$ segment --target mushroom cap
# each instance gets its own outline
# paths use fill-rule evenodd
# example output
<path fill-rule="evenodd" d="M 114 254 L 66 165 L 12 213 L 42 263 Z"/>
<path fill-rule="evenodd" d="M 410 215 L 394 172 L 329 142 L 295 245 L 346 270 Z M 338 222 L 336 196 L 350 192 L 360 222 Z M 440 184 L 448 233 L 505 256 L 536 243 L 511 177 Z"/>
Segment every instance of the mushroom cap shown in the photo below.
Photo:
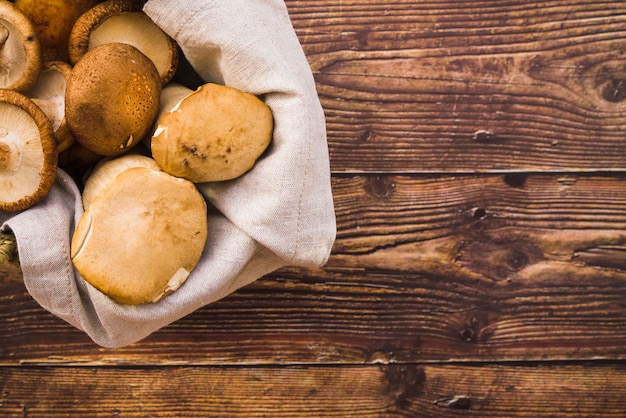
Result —
<path fill-rule="evenodd" d="M 136 167 L 122 171 L 94 200 L 79 220 L 71 241 L 71 255 L 74 266 L 83 278 L 100 291 L 119 303 L 134 305 L 158 301 L 164 296 L 176 290 L 185 281 L 200 259 L 207 237 L 207 211 L 206 202 L 193 183 L 170 175 L 164 172 L 143 167 Z"/>
<path fill-rule="evenodd" d="M 100 45 L 112 42 L 126 43 L 135 47 L 152 60 L 164 84 L 172 79 L 178 66 L 179 54 L 177 43 L 158 26 L 141 9 L 142 2 L 134 0 L 107 0 L 93 7 L 78 18 L 72 30 L 69 41 L 69 50 L 70 62 L 74 64 L 79 61 L 87 51 Z"/>
<path fill-rule="evenodd" d="M 121 43 L 108 43 L 89 50 L 74 67 L 66 88 L 66 120 L 75 138 L 84 146 L 97 154 L 105 156 L 121 155 L 140 142 L 149 131 L 157 116 L 161 89 L 160 77 L 151 61 L 133 46 Z"/>
<path fill-rule="evenodd" d="M 217 84 L 208 83 L 201 86 L 178 102 L 174 107 L 159 114 L 151 140 L 151 154 L 163 170 L 175 176 L 185 178 L 195 183 L 230 180 L 242 175 L 252 168 L 271 142 L 273 131 L 273 120 L 270 108 L 256 96 L 234 88 Z"/>
<path fill-rule="evenodd" d="M 141 167 L 149 168 L 160 171 L 158 164 L 151 158 L 142 154 L 128 153 L 121 156 L 115 157 L 109 157 L 102 160 L 95 166 L 86 180 L 82 195 L 82 200 L 85 211 L 91 204 L 91 203 L 115 178 L 120 173 L 130 168 Z"/>
<path fill-rule="evenodd" d="M 159 107 L 157 120 L 154 121 L 157 122 L 159 116 L 167 112 L 176 106 L 185 98 L 195 91 L 188 87 L 178 83 L 170 82 L 162 88 L 162 89 L 159 101 Z M 158 123 L 154 123 L 149 132 L 143 139 L 144 145 L 149 149 L 151 146 L 151 140 Z"/>
<path fill-rule="evenodd" d="M 13 3 L 6 1 L 0 1 L 0 88 L 16 90 L 22 92 L 28 90 L 37 80 L 41 67 L 41 53 L 40 44 L 33 25 L 29 19 Z"/>
<path fill-rule="evenodd" d="M 40 44 L 43 62 L 48 61 L 59 60 L 69 62 L 68 48 L 69 36 L 72 28 L 77 18 L 101 0 L 74 0 L 70 1 L 62 0 L 15 0 L 14 3 L 33 24 L 35 32 Z"/>
<path fill-rule="evenodd" d="M 76 182 L 79 187 L 84 185 L 84 179 L 86 175 L 91 172 L 95 165 L 106 157 L 94 153 L 86 148 L 77 141 L 74 141 L 68 148 L 63 151 L 58 153 L 58 166 L 68 173 Z"/>
<path fill-rule="evenodd" d="M 50 123 L 45 114 L 26 96 L 16 91 L 0 89 L 0 210 L 13 211 L 25 209 L 34 205 L 44 198 L 50 190 L 56 177 L 57 161 L 57 151 L 53 131 Z"/>
<path fill-rule="evenodd" d="M 64 61 L 48 61 L 43 63 L 39 77 L 34 86 L 25 93 L 30 99 L 42 109 L 52 124 L 57 144 L 58 151 L 61 152 L 68 148 L 74 141 L 75 139 L 70 130 L 65 117 L 65 94 L 67 83 L 72 71 L 72 66 Z"/>

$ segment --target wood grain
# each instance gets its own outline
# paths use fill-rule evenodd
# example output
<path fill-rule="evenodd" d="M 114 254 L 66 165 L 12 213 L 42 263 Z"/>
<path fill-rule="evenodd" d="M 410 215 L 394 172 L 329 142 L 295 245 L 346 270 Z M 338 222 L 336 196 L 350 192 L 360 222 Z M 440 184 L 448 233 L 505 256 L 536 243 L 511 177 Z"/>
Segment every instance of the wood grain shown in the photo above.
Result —
<path fill-rule="evenodd" d="M 581 0 L 570 2 L 545 1 L 397 2 L 351 1 L 287 2 L 294 24 L 312 68 L 327 117 L 332 170 L 336 172 L 384 171 L 389 172 L 480 172 L 517 170 L 554 171 L 624 170 L 626 158 L 626 55 L 626 3 L 619 1 L 592 2 Z"/>
<path fill-rule="evenodd" d="M 444 365 L 395 364 L 380 366 L 359 366 L 347 368 L 294 366 L 290 367 L 239 367 L 231 368 L 209 367 L 168 367 L 144 369 L 99 367 L 5 368 L 0 370 L 0 411 L 5 416 L 52 417 L 80 416 L 101 417 L 196 417 L 360 417 L 509 417 L 550 418 L 581 416 L 623 417 L 626 412 L 626 371 L 623 366 L 597 366 L 593 367 L 546 365 L 539 367 L 508 365 L 467 366 Z"/>
<path fill-rule="evenodd" d="M 339 235 L 330 260 L 323 270 L 285 268 L 163 329 L 141 343 L 119 350 L 104 350 L 93 345 L 88 338 L 38 307 L 28 294 L 15 271 L 0 284 L 0 327 L 4 333 L 4 343 L 0 348 L 0 364 L 184 364 L 188 365 L 305 363 L 310 364 L 350 364 L 428 361 L 461 361 L 626 359 L 626 320 L 624 313 L 626 290 L 626 179 L 614 175 L 496 174 L 458 176 L 335 176 L 333 183 Z"/>

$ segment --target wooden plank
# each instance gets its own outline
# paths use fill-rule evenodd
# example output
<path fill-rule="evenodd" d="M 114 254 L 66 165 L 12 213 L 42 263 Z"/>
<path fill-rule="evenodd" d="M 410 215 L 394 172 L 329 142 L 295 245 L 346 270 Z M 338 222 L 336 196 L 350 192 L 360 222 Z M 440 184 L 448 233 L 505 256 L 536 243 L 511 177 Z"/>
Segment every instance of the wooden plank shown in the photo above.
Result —
<path fill-rule="evenodd" d="M 309 60 L 326 113 L 332 170 L 336 172 L 485 172 L 519 170 L 544 171 L 624 170 L 626 166 L 626 76 L 623 70 L 626 60 L 626 3 L 619 1 L 483 1 L 461 2 L 447 1 L 373 2 L 365 0 L 303 2 L 288 0 L 287 4 L 297 33 Z"/>
<path fill-rule="evenodd" d="M 107 350 L 94 346 L 88 338 L 43 310 L 30 298 L 15 271 L 0 281 L 0 328 L 3 332 L 0 363 L 9 365 L 22 364 L 274 364 L 278 363 L 355 364 L 383 362 L 596 359 L 625 359 L 626 333 L 626 178 L 615 175 L 518 175 L 420 176 L 356 176 L 334 177 L 333 184 L 339 231 L 333 254 L 326 267 L 318 270 L 283 269 L 163 329 L 142 342 L 123 349 Z"/>
<path fill-rule="evenodd" d="M 338 367 L 243 367 L 231 368 L 209 367 L 113 368 L 104 367 L 50 368 L 17 367 L 0 369 L 0 413 L 4 416 L 53 417 L 59 416 L 190 417 L 194 416 L 211 417 L 393 417 L 400 416 L 423 417 L 578 417 L 582 416 L 623 417 L 626 413 L 626 370 L 623 365 L 585 366 L 544 365 L 540 366 L 494 365 L 463 366 L 453 365 L 406 365 Z"/>

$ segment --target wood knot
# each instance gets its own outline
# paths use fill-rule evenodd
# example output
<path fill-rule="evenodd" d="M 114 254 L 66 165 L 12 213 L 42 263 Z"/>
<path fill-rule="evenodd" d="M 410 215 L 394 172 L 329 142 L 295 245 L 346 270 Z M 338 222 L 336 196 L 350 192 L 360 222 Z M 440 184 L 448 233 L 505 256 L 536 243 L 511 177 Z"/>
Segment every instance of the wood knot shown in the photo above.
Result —
<path fill-rule="evenodd" d="M 607 83 L 605 84 L 602 90 L 602 97 L 607 101 L 616 103 L 623 101 L 626 97 L 626 80 L 616 79 L 612 79 Z"/>
<path fill-rule="evenodd" d="M 469 343 L 484 342 L 489 336 L 485 330 L 488 319 L 484 312 L 476 313 L 473 315 L 466 317 L 463 321 L 462 329 L 458 332 L 461 340 Z"/>
<path fill-rule="evenodd" d="M 469 342 L 473 341 L 475 337 L 475 330 L 471 328 L 463 328 L 465 329 L 461 330 L 460 334 L 463 340 Z"/>
<path fill-rule="evenodd" d="M 417 399 L 421 395 L 426 379 L 426 375 L 422 367 L 411 365 L 387 365 L 382 368 L 385 379 L 387 382 L 385 394 L 393 399 L 399 409 L 408 409 Z"/>
<path fill-rule="evenodd" d="M 374 139 L 374 132 L 368 129 L 369 130 L 365 130 L 359 137 L 360 141 L 364 142 L 368 142 Z"/>
<path fill-rule="evenodd" d="M 390 177 L 379 175 L 369 177 L 368 181 L 366 185 L 366 191 L 372 196 L 378 199 L 385 200 L 389 199 L 394 192 L 396 187 L 395 184 Z"/>
<path fill-rule="evenodd" d="M 362 29 L 364 30 L 360 30 L 355 33 L 355 37 L 360 48 L 361 47 L 366 47 L 368 46 L 370 42 L 369 37 L 370 39 L 370 31 L 366 29 Z"/>
<path fill-rule="evenodd" d="M 511 271 L 518 271 L 525 267 L 529 262 L 529 256 L 522 251 L 516 250 L 511 250 L 506 256 L 505 261 Z"/>
<path fill-rule="evenodd" d="M 534 264 L 544 259 L 544 255 L 541 249 L 537 247 L 534 243 L 523 240 L 517 240 L 511 241 L 493 238 L 489 241 L 469 242 L 462 247 L 456 261 L 462 266 L 482 275 L 493 279 L 500 280 L 507 279 L 517 272 L 523 270 L 526 266 Z"/>

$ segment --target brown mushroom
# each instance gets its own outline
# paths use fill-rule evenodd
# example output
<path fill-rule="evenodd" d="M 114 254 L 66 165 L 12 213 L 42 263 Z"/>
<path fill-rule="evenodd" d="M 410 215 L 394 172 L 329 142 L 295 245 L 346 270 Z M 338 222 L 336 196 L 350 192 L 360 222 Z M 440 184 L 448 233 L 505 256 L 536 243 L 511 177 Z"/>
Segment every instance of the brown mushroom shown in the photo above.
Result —
<path fill-rule="evenodd" d="M 28 90 L 37 80 L 41 67 L 40 44 L 36 35 L 34 27 L 28 18 L 14 4 L 7 1 L 0 1 L 0 88 L 17 90 L 22 92 Z"/>
<path fill-rule="evenodd" d="M 171 82 L 163 90 L 161 98 L 160 111 L 150 142 L 151 154 L 163 170 L 173 175 L 184 178 L 196 183 L 230 180 L 240 176 L 250 170 L 271 142 L 273 130 L 273 120 L 270 108 L 260 99 L 253 95 L 231 87 L 209 83 L 202 85 L 195 91 Z"/>
<path fill-rule="evenodd" d="M 70 62 L 74 64 L 79 61 L 87 51 L 100 45 L 112 42 L 126 43 L 135 47 L 152 60 L 164 84 L 171 80 L 177 69 L 179 55 L 177 43 L 148 17 L 141 9 L 143 2 L 135 0 L 107 0 L 95 6 L 78 18 L 71 32 L 69 43 Z"/>
<path fill-rule="evenodd" d="M 71 74 L 72 69 L 71 65 L 63 61 L 50 61 L 43 63 L 40 75 L 37 81 L 33 87 L 25 93 L 30 99 L 42 109 L 52 124 L 57 144 L 58 151 L 61 152 L 68 148 L 74 141 L 75 139 L 70 130 L 65 117 L 65 93 L 68 79 Z"/>
<path fill-rule="evenodd" d="M 95 165 L 106 157 L 94 153 L 86 148 L 78 141 L 74 141 L 68 148 L 58 154 L 58 167 L 67 172 L 75 181 L 80 188 L 84 185 L 85 176 L 93 169 Z"/>
<path fill-rule="evenodd" d="M 119 303 L 134 305 L 153 302 L 178 289 L 185 281 L 200 259 L 207 237 L 207 211 L 206 202 L 193 183 L 170 175 L 165 172 L 144 167 L 136 167 L 123 170 L 99 193 L 81 217 L 71 240 L 71 257 L 74 265 L 82 277 L 100 291 Z"/>
<path fill-rule="evenodd" d="M 62 0 L 15 0 L 14 5 L 20 9 L 33 25 L 41 47 L 42 61 L 62 61 L 69 62 L 68 45 L 70 32 L 77 18 L 101 0 L 74 0 L 70 1 Z"/>
<path fill-rule="evenodd" d="M 67 122 L 74 136 L 83 146 L 97 154 L 105 156 L 121 155 L 140 142 L 149 131 L 158 113 L 161 84 L 159 75 L 151 61 L 133 46 L 121 43 L 108 43 L 94 48 L 87 52 L 74 67 L 67 84 L 65 113 Z"/>
<path fill-rule="evenodd" d="M 52 126 L 43 111 L 24 95 L 13 90 L 0 89 L 0 210 L 13 211 L 25 209 L 32 206 L 40 201 L 48 194 L 56 178 L 57 152 Z"/>

